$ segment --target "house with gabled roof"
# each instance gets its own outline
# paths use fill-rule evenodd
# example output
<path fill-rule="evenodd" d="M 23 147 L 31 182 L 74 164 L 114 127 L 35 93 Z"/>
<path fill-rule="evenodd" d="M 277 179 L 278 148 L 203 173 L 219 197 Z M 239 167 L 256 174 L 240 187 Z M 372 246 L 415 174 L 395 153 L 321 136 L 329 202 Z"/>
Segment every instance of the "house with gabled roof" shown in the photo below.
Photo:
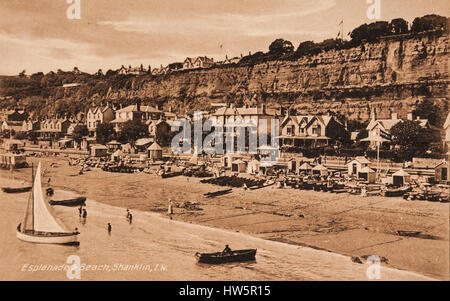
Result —
<path fill-rule="evenodd" d="M 215 65 L 214 60 L 214 59 L 206 57 L 207 56 L 198 56 L 200 57 L 193 58 L 187 57 L 183 63 L 183 69 L 190 69 L 205 68 L 209 68 Z"/>
<path fill-rule="evenodd" d="M 393 127 L 404 120 L 399 118 L 397 113 L 392 113 L 391 118 L 387 119 L 382 119 L 376 118 L 375 110 L 373 108 L 371 112 L 370 122 L 366 128 L 368 132 L 368 138 L 364 139 L 366 141 L 371 141 L 370 146 L 376 149 L 377 141 L 388 142 L 391 140 L 391 136 L 390 132 Z M 422 128 L 428 128 L 430 125 L 428 119 L 422 119 L 418 116 L 415 120 L 412 113 L 409 113 L 406 120 L 418 122 Z"/>
<path fill-rule="evenodd" d="M 89 108 L 89 109 L 86 116 L 86 124 L 89 132 L 91 136 L 94 135 L 99 124 L 112 122 L 111 121 L 114 119 L 115 113 L 112 107 L 108 104 L 106 106 L 102 107 L 101 106 L 93 107 Z"/>
<path fill-rule="evenodd" d="M 288 114 L 280 123 L 280 129 L 281 133 L 280 137 L 282 145 L 309 147 L 316 147 L 330 145 L 347 135 L 346 130 L 344 125 L 332 115 L 328 113 L 324 115 L 292 115 Z"/>
<path fill-rule="evenodd" d="M 183 65 L 183 69 L 191 69 L 195 68 L 194 65 L 194 63 L 195 59 L 188 57 L 184 60 Z"/>
<path fill-rule="evenodd" d="M 40 129 L 40 121 L 36 120 L 26 120 L 22 122 L 22 131 L 25 132 L 29 132 L 36 131 Z"/>
<path fill-rule="evenodd" d="M 128 121 L 140 119 L 144 123 L 149 120 L 159 120 L 164 116 L 164 112 L 163 112 L 157 108 L 147 105 L 140 105 L 139 103 L 135 105 L 131 105 L 116 111 L 115 114 L 115 118 L 111 122 L 114 126 L 115 130 L 118 132 L 123 124 Z"/>
<path fill-rule="evenodd" d="M 198 56 L 194 62 L 194 68 L 209 68 L 215 65 L 214 60 L 214 59 L 206 57 L 207 56 Z"/>
<path fill-rule="evenodd" d="M 65 118 L 60 119 L 57 118 L 53 119 L 46 119 L 40 122 L 40 129 L 35 132 L 38 132 L 40 137 L 46 139 L 57 139 L 65 136 L 71 123 L 72 122 Z"/>

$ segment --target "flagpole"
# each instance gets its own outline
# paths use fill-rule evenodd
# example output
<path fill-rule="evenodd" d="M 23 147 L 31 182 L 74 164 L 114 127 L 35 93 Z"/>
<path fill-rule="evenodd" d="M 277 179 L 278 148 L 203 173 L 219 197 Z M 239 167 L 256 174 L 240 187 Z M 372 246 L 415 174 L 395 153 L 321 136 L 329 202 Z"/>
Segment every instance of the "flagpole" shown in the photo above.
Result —
<path fill-rule="evenodd" d="M 380 163 L 380 141 L 378 141 L 377 144 L 377 178 L 379 177 Z"/>
<path fill-rule="evenodd" d="M 377 146 L 377 178 L 379 177 L 380 163 L 380 145 L 382 140 L 380 130 L 381 129 L 377 128 Z"/>

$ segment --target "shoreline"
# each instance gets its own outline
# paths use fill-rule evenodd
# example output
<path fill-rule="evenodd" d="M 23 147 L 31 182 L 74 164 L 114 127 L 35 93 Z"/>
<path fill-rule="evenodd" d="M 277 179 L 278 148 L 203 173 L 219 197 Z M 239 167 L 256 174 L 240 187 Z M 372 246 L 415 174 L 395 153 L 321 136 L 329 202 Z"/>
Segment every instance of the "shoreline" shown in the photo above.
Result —
<path fill-rule="evenodd" d="M 294 191 L 290 189 L 277 189 L 265 188 L 258 191 L 250 192 L 234 188 L 232 194 L 211 199 L 203 199 L 201 194 L 208 191 L 223 189 L 219 186 L 199 183 L 199 179 L 179 177 L 163 179 L 154 175 L 140 174 L 116 174 L 94 169 L 80 176 L 72 176 L 77 167 L 69 167 L 66 159 L 57 157 L 33 159 L 42 161 L 47 171 L 45 177 L 52 177 L 51 186 L 57 189 L 70 191 L 102 204 L 125 209 L 139 210 L 168 220 L 167 207 L 169 198 L 174 200 L 174 208 L 173 221 L 187 223 L 235 232 L 274 242 L 309 248 L 352 258 L 376 255 L 389 260 L 388 267 L 420 274 L 442 280 L 448 280 L 448 205 L 419 202 L 415 204 L 401 200 L 376 197 L 362 198 L 350 195 L 338 196 L 321 192 Z M 378 214 L 394 215 L 395 221 L 405 221 L 404 231 L 421 224 L 422 230 L 436 239 L 425 239 L 400 237 L 388 232 L 382 216 L 368 221 L 359 218 L 367 211 L 369 215 L 373 211 Z M 26 175 L 30 174 L 30 169 L 16 170 L 13 174 L 20 180 L 26 180 Z M 193 203 L 202 210 L 189 210 L 178 207 L 185 201 Z M 294 194 L 298 197 L 313 198 L 304 202 L 288 202 Z M 356 220 L 339 217 L 344 212 L 358 215 Z M 58 166 L 54 168 L 49 167 L 50 162 L 57 162 Z M 305 218 L 300 218 L 293 212 L 302 212 Z M 348 202 L 335 204 L 339 197 Z M 0 176 L 5 177 L 10 173 L 1 171 Z M 103 185 L 104 189 L 98 190 L 99 185 Z M 437 227 L 446 223 L 447 227 Z M 431 208 L 432 213 L 426 213 Z"/>

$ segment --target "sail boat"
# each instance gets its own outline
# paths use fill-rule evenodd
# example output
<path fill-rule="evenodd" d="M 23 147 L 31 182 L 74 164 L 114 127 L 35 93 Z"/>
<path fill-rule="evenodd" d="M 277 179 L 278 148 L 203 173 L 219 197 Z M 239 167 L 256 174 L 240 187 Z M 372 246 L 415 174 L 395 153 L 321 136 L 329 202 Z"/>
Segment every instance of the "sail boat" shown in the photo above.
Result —
<path fill-rule="evenodd" d="M 72 232 L 68 231 L 65 226 L 58 221 L 52 214 L 48 205 L 45 201 L 42 191 L 41 180 L 41 163 L 39 163 L 33 182 L 32 192 L 31 192 L 23 221 L 18 225 L 16 234 L 17 238 L 27 242 L 53 244 L 60 244 L 79 245 L 79 242 L 77 241 L 78 231 Z"/>

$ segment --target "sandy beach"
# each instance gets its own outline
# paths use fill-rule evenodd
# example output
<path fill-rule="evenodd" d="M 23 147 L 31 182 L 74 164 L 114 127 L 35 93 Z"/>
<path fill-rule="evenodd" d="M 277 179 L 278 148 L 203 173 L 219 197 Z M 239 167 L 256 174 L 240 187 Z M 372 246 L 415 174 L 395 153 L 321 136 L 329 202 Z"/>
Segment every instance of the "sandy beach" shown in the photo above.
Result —
<path fill-rule="evenodd" d="M 270 187 L 254 191 L 247 191 L 235 188 L 231 194 L 209 199 L 203 198 L 202 193 L 224 189 L 222 187 L 209 184 L 202 184 L 198 178 L 177 177 L 164 179 L 156 175 L 108 173 L 95 168 L 82 175 L 76 175 L 79 167 L 70 167 L 67 158 L 59 157 L 52 157 L 29 160 L 41 160 L 45 171 L 43 178 L 44 183 L 50 176 L 52 188 L 70 191 L 96 201 L 116 207 L 127 208 L 141 212 L 155 212 L 167 219 L 168 200 L 172 199 L 175 205 L 173 221 L 180 221 L 238 232 L 271 241 L 282 242 L 301 247 L 305 246 L 350 257 L 362 257 L 376 255 L 387 259 L 386 267 L 415 272 L 437 279 L 449 280 L 449 204 L 414 201 L 406 201 L 400 198 L 368 197 L 364 199 L 360 196 L 288 189 L 275 189 Z M 12 179 L 29 181 L 31 169 L 21 169 L 14 172 L 2 171 L 0 177 Z M 420 238 L 401 237 L 396 234 L 396 230 L 413 230 L 422 232 Z M 192 210 L 176 207 L 187 201 L 197 203 L 198 210 Z M 50 167 L 50 163 L 56 163 L 57 167 Z"/>

